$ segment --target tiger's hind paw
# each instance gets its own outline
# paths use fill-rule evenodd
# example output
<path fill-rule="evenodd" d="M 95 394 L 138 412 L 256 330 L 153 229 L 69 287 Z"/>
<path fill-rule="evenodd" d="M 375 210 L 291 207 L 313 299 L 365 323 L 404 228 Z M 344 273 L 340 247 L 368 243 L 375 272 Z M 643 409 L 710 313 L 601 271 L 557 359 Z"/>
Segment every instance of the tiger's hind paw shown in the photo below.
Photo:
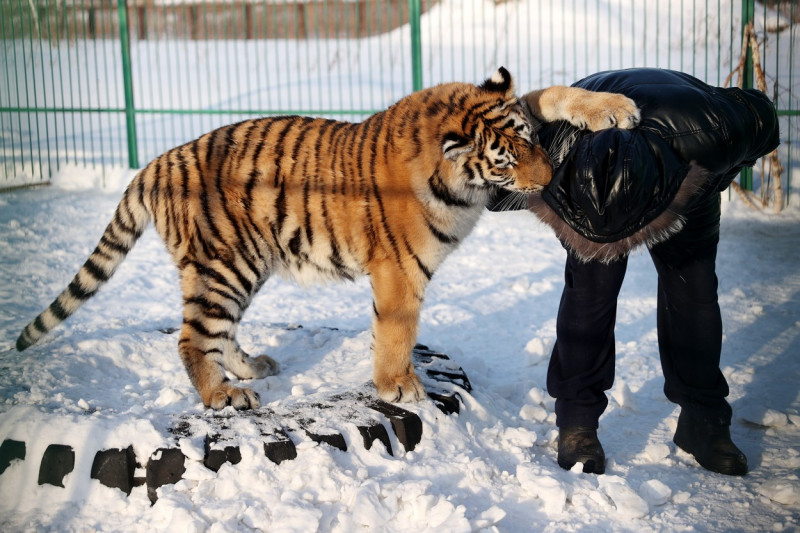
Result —
<path fill-rule="evenodd" d="M 239 349 L 226 355 L 222 361 L 223 367 L 241 379 L 258 379 L 277 374 L 279 370 L 279 366 L 277 362 L 267 355 L 263 355 L 253 358 L 249 357 L 243 350 Z"/>
<path fill-rule="evenodd" d="M 222 409 L 228 406 L 232 406 L 237 410 L 255 409 L 259 407 L 260 403 L 258 394 L 248 388 L 241 388 L 225 385 L 223 384 L 210 394 L 209 400 L 205 402 L 206 406 L 216 410 Z"/>
<path fill-rule="evenodd" d="M 416 402 L 422 400 L 425 396 L 425 389 L 422 383 L 416 374 L 412 372 L 411 374 L 403 375 L 394 378 L 376 379 L 375 384 L 378 392 L 378 396 L 383 400 L 391 403 L 406 402 Z"/>
<path fill-rule="evenodd" d="M 255 374 L 255 378 L 261 378 L 278 374 L 280 369 L 277 361 L 266 355 L 262 355 L 251 359 L 251 365 Z"/>

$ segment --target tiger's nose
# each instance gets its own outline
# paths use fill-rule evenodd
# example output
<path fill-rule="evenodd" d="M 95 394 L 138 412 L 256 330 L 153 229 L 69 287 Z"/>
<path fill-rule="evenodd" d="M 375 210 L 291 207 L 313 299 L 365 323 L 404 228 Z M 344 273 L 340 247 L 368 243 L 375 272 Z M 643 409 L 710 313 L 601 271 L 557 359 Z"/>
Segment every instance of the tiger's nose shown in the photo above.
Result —
<path fill-rule="evenodd" d="M 538 190 L 549 184 L 552 178 L 553 170 L 552 162 L 549 156 L 541 146 L 534 146 L 530 153 L 530 158 L 526 169 L 520 168 L 521 174 L 525 174 L 519 184 L 521 189 Z"/>

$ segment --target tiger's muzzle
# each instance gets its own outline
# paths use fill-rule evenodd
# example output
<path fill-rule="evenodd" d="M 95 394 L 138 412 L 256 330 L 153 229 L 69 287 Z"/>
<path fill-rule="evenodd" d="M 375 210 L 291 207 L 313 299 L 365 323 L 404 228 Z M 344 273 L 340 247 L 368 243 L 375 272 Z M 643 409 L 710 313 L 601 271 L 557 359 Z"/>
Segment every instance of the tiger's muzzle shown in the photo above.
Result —
<path fill-rule="evenodd" d="M 544 149 L 539 144 L 531 147 L 518 157 L 516 171 L 517 175 L 515 181 L 516 189 L 522 192 L 528 193 L 540 191 L 551 182 L 553 171 L 553 167 L 551 159 Z"/>

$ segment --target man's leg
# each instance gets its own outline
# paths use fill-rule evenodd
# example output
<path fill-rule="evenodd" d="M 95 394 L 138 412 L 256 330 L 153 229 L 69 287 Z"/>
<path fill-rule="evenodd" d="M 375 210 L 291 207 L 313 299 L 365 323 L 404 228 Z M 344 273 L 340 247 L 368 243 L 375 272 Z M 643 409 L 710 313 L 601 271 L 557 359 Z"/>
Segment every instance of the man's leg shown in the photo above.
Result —
<path fill-rule="evenodd" d="M 549 394 L 554 397 L 559 433 L 559 464 L 568 470 L 577 462 L 584 463 L 584 472 L 604 473 L 605 457 L 596 435 L 598 421 L 608 402 L 605 392 L 614 384 L 615 342 L 614 331 L 618 296 L 627 266 L 627 258 L 606 265 L 596 262 L 583 263 L 572 254 L 568 254 L 565 269 L 565 283 L 557 318 L 557 337 L 548 368 L 547 385 Z"/>
<path fill-rule="evenodd" d="M 717 297 L 717 280 L 715 268 L 716 245 L 706 250 L 698 253 L 689 261 L 677 268 L 667 265 L 654 254 L 653 259 L 659 274 L 657 320 L 660 358 L 665 379 L 664 392 L 669 400 L 713 423 L 729 425 L 731 420 L 731 409 L 725 398 L 729 392 L 727 383 L 719 368 L 721 355 L 722 327 L 721 315 Z"/>
<path fill-rule="evenodd" d="M 693 456 L 706 468 L 721 473 L 739 475 L 747 472 L 746 458 L 730 440 L 731 407 L 725 399 L 729 391 L 727 383 L 719 367 L 722 341 L 722 324 L 717 292 L 718 284 L 715 267 L 719 230 L 719 199 L 717 194 L 690 213 L 683 231 L 668 241 L 653 248 L 651 254 L 659 276 L 657 314 L 659 349 L 665 381 L 664 392 L 669 400 L 681 406 L 681 414 L 674 441 Z"/>

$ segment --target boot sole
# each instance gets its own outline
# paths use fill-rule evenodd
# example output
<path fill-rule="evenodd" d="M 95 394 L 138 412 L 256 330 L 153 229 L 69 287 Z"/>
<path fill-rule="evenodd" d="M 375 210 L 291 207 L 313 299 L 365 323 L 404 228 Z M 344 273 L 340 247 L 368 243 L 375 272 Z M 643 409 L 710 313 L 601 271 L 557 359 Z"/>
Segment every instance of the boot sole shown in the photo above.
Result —
<path fill-rule="evenodd" d="M 594 457 L 579 457 L 572 463 L 558 459 L 558 465 L 565 470 L 571 470 L 575 464 L 579 462 L 583 464 L 583 473 L 590 473 L 600 475 L 605 473 L 605 460 Z"/>

